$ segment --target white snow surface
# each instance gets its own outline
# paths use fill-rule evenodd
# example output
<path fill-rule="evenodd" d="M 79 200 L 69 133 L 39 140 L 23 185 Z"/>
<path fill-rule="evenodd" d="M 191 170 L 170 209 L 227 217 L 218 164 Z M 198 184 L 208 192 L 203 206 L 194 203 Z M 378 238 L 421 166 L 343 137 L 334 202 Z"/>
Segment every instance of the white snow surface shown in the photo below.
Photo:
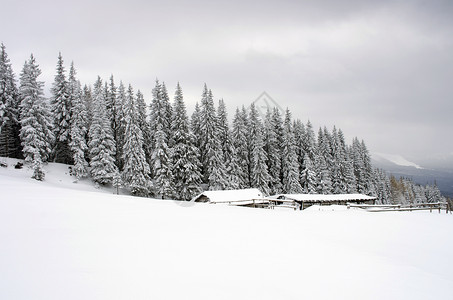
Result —
<path fill-rule="evenodd" d="M 72 183 L 74 179 L 66 174 L 67 166 L 48 164 L 45 182 L 40 182 L 30 179 L 31 169 L 0 168 L 0 299 L 198 299 L 451 299 L 453 291 L 453 262 L 451 258 L 453 247 L 453 215 L 424 212 L 403 212 L 369 213 L 359 210 L 346 210 L 342 207 L 313 207 L 304 211 L 257 209 L 204 204 L 180 205 L 176 202 L 115 195 L 105 189 L 100 192 L 87 182 Z"/>
<path fill-rule="evenodd" d="M 382 158 L 395 164 L 401 166 L 405 166 L 414 167 L 418 169 L 423 169 L 423 167 L 422 167 L 417 164 L 406 159 L 400 155 L 396 154 L 377 153 L 373 153 L 373 155 L 374 159 L 378 160 L 382 159 Z"/>

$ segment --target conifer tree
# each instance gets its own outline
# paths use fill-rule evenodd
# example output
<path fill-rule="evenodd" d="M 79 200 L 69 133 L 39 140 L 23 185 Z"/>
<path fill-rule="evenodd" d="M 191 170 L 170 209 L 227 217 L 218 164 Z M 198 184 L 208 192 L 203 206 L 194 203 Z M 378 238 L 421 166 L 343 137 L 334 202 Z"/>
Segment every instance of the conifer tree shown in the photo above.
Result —
<path fill-rule="evenodd" d="M 20 101 L 19 97 L 19 93 L 16 85 L 15 78 L 10 61 L 6 52 L 6 48 L 2 42 L 0 49 L 0 156 L 19 158 L 23 158 L 22 153 L 22 148 L 19 133 L 20 133 L 19 110 Z"/>
<path fill-rule="evenodd" d="M 268 159 L 264 148 L 263 133 L 263 128 L 262 123 L 257 110 L 253 102 L 250 108 L 249 127 L 250 155 L 250 178 L 251 186 L 258 189 L 266 195 L 270 195 L 269 183 L 271 179 L 268 172 L 267 159 Z"/>
<path fill-rule="evenodd" d="M 167 143 L 167 138 L 164 130 L 162 124 L 158 124 L 155 135 L 155 146 L 154 150 L 152 154 L 153 170 L 154 174 L 154 191 L 157 196 L 163 199 L 168 198 L 172 198 L 174 190 L 173 177 L 172 170 L 171 153 Z"/>
<path fill-rule="evenodd" d="M 117 168 L 122 172 L 124 164 L 123 156 L 124 150 L 123 152 L 123 147 L 125 139 L 126 124 L 125 120 L 126 118 L 125 111 L 126 101 L 127 103 L 126 96 L 126 89 L 122 81 L 120 81 L 115 99 L 115 116 L 116 136 L 114 137 L 116 148 L 116 152 L 115 159 Z"/>
<path fill-rule="evenodd" d="M 281 165 L 282 161 L 281 144 L 282 133 L 281 126 L 281 116 L 277 108 L 271 109 L 273 110 L 268 109 L 265 117 L 264 132 L 264 147 L 267 154 L 267 160 L 268 170 L 270 178 L 269 185 L 270 193 L 275 195 L 282 192 L 282 185 L 281 178 L 282 172 Z"/>
<path fill-rule="evenodd" d="M 143 146 L 145 153 L 146 159 L 148 163 L 151 161 L 151 154 L 149 146 L 151 142 L 151 134 L 149 124 L 147 121 L 147 109 L 143 94 L 142 94 L 140 90 L 138 90 L 136 96 L 137 105 L 138 113 L 138 123 L 141 130 L 143 134 Z"/>
<path fill-rule="evenodd" d="M 72 154 L 69 147 L 70 137 L 71 103 L 69 102 L 68 89 L 68 83 L 66 79 L 65 70 L 61 53 L 59 53 L 56 70 L 57 71 L 52 88 L 51 108 L 54 121 L 54 130 L 55 142 L 54 151 L 55 161 L 58 162 L 68 164 L 72 164 Z"/>
<path fill-rule="evenodd" d="M 299 168 L 298 159 L 296 154 L 296 150 L 294 134 L 292 126 L 291 115 L 289 109 L 286 110 L 283 134 L 282 164 L 282 175 L 283 191 L 286 193 L 302 193 L 302 188 L 299 181 Z"/>
<path fill-rule="evenodd" d="M 200 130 L 201 138 L 200 143 L 201 161 L 203 168 L 203 172 L 205 183 L 207 183 L 210 190 L 225 190 L 227 177 L 224 156 L 218 136 L 219 130 L 212 93 L 205 84 L 202 96 L 200 115 Z"/>
<path fill-rule="evenodd" d="M 191 130 L 194 136 L 194 145 L 198 150 L 200 149 L 201 141 L 200 117 L 200 107 L 198 102 L 197 101 L 194 108 L 194 112 L 192 113 L 191 120 L 190 124 Z M 201 155 L 200 151 L 197 152 L 199 152 L 198 157 L 200 161 L 200 155 Z"/>
<path fill-rule="evenodd" d="M 198 159 L 198 150 L 194 145 L 194 137 L 189 128 L 189 122 L 183 97 L 183 92 L 178 82 L 176 89 L 173 107 L 173 114 L 171 126 L 172 137 L 171 139 L 173 154 L 173 175 L 175 188 L 174 197 L 181 200 L 189 200 L 201 192 L 201 183 L 202 183 L 200 170 L 201 165 Z"/>
<path fill-rule="evenodd" d="M 314 168 L 314 165 L 309 156 L 308 153 L 305 153 L 303 162 L 302 167 L 301 174 L 300 179 L 301 177 L 301 184 L 303 191 L 303 193 L 313 194 L 317 193 L 317 183 L 316 172 Z"/>
<path fill-rule="evenodd" d="M 52 120 L 48 105 L 43 95 L 43 89 L 44 83 L 37 80 L 41 72 L 32 54 L 29 60 L 24 65 L 20 78 L 20 86 L 19 90 L 21 102 L 20 107 L 21 112 L 20 117 L 21 128 L 20 135 L 22 142 L 25 160 L 31 164 L 34 172 L 32 178 L 39 180 L 43 180 L 45 175 L 42 167 L 42 163 L 48 160 L 51 151 L 51 147 L 54 136 L 52 132 Z"/>
<path fill-rule="evenodd" d="M 69 135 L 70 133 L 70 142 L 69 144 L 70 150 L 73 155 L 73 161 L 74 165 L 72 168 L 72 174 L 78 179 L 88 176 L 88 164 L 85 157 L 85 153 L 87 152 L 88 148 L 86 141 L 88 129 L 87 128 L 87 113 L 85 105 L 84 106 L 82 91 L 80 82 L 76 78 L 76 71 L 73 63 L 72 62 L 69 74 L 68 83 L 68 100 L 71 104 L 71 118 Z"/>
<path fill-rule="evenodd" d="M 91 175 L 94 181 L 99 184 L 106 184 L 111 183 L 118 170 L 115 164 L 115 143 L 113 137 L 113 133 L 111 128 L 109 119 L 107 117 L 105 105 L 105 96 L 101 78 L 99 76 L 93 89 L 93 119 L 89 131 L 89 142 L 88 144 L 90 157 Z"/>
<path fill-rule="evenodd" d="M 239 180 L 239 188 L 246 188 L 250 186 L 249 177 L 249 161 L 248 148 L 247 127 L 248 123 L 247 114 L 245 109 L 243 106 L 242 111 L 237 108 L 235 114 L 233 121 L 232 133 L 231 134 L 232 140 L 232 144 L 235 150 L 236 156 L 239 163 L 239 168 L 237 173 Z"/>
<path fill-rule="evenodd" d="M 125 139 L 123 149 L 123 154 L 124 168 L 122 173 L 123 175 L 123 183 L 130 188 L 131 194 L 139 196 L 147 196 L 149 192 L 150 177 L 149 179 L 150 168 L 147 162 L 143 146 L 144 138 L 140 126 L 140 115 L 138 111 L 138 107 L 131 84 L 129 85 L 126 96 L 125 115 L 125 121 L 126 125 L 125 130 Z"/>

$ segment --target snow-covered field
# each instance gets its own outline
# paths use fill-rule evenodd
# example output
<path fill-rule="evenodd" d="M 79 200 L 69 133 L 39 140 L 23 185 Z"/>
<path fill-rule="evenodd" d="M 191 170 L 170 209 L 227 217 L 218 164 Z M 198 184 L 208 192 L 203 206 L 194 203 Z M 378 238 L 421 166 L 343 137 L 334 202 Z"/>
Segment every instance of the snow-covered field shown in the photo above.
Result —
<path fill-rule="evenodd" d="M 8 160 L 9 168 L 0 167 L 0 299 L 266 299 L 453 299 L 453 215 L 424 212 L 369 213 L 358 210 L 346 210 L 341 207 L 314 208 L 304 211 L 255 209 L 203 204 L 183 206 L 175 202 L 113 195 L 110 190 L 96 190 L 87 180 L 75 184 L 67 172 L 67 166 L 55 164 L 46 166 L 47 173 L 45 182 L 37 182 L 29 178 L 31 174 L 28 169 L 16 170 L 12 167 L 12 160 Z"/>

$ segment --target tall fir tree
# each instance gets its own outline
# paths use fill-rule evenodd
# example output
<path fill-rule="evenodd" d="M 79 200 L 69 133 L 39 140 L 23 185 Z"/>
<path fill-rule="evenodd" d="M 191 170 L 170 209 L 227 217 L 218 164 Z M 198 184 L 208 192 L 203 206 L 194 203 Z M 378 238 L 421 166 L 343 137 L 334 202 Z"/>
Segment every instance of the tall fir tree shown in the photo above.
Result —
<path fill-rule="evenodd" d="M 317 183 L 316 172 L 314 168 L 314 165 L 308 153 L 305 153 L 304 159 L 301 168 L 301 184 L 303 191 L 303 193 L 312 194 L 316 194 L 317 192 Z"/>
<path fill-rule="evenodd" d="M 72 62 L 68 79 L 68 97 L 71 104 L 71 119 L 69 132 L 70 138 L 69 148 L 73 155 L 72 159 L 74 164 L 72 168 L 72 174 L 78 180 L 88 175 L 88 163 L 85 157 L 88 147 L 86 142 L 88 130 L 87 127 L 87 112 L 84 104 L 82 91 L 80 82 L 76 78 L 76 70 Z"/>
<path fill-rule="evenodd" d="M 136 96 L 138 115 L 138 123 L 141 130 L 143 134 L 143 146 L 145 153 L 146 159 L 148 163 L 151 161 L 151 154 L 149 146 L 151 142 L 151 133 L 148 121 L 147 120 L 147 109 L 144 97 L 140 90 L 138 90 Z"/>
<path fill-rule="evenodd" d="M 208 190 L 223 190 L 227 185 L 226 181 L 227 177 L 225 162 L 219 138 L 218 136 L 219 130 L 212 92 L 208 89 L 205 83 L 202 96 L 200 112 L 200 132 L 201 136 L 200 143 L 201 161 L 203 169 L 204 180 L 208 185 Z"/>
<path fill-rule="evenodd" d="M 123 156 L 124 150 L 123 152 L 123 147 L 125 139 L 126 122 L 125 121 L 126 117 L 125 112 L 125 108 L 127 100 L 126 99 L 126 89 L 122 81 L 120 81 L 115 99 L 115 125 L 116 127 L 114 133 L 117 132 L 114 136 L 116 151 L 115 159 L 117 168 L 122 172 L 124 164 Z"/>
<path fill-rule="evenodd" d="M 149 179 L 150 168 L 146 160 L 145 152 L 143 147 L 144 139 L 142 131 L 140 127 L 140 115 L 138 109 L 138 105 L 131 85 L 129 85 L 126 96 L 125 115 L 125 121 L 126 125 L 125 130 L 125 139 L 123 149 L 123 154 L 124 168 L 122 174 L 123 182 L 130 190 L 133 195 L 142 196 L 148 196 L 150 187 L 150 177 Z"/>
<path fill-rule="evenodd" d="M 113 137 L 113 133 L 111 128 L 109 119 L 107 117 L 105 103 L 105 97 L 104 90 L 101 78 L 99 76 L 93 89 L 93 119 L 89 131 L 89 142 L 88 144 L 90 157 L 91 175 L 94 181 L 98 184 L 105 184 L 112 183 L 112 181 L 118 172 L 117 166 L 115 164 L 115 143 Z"/>
<path fill-rule="evenodd" d="M 172 171 L 171 150 L 168 146 L 167 141 L 168 139 L 163 128 L 162 124 L 158 124 L 155 135 L 155 145 L 154 150 L 152 154 L 153 170 L 154 178 L 154 192 L 156 196 L 162 198 L 162 199 L 171 198 L 174 196 L 174 180 Z"/>
<path fill-rule="evenodd" d="M 296 153 L 296 149 L 294 133 L 292 126 L 291 114 L 288 108 L 285 114 L 285 118 L 283 132 L 283 141 L 282 158 L 282 175 L 283 191 L 286 193 L 296 193 L 294 194 L 302 193 L 302 187 L 299 181 L 299 167 L 298 158 Z"/>
<path fill-rule="evenodd" d="M 242 112 L 238 107 L 236 110 L 233 121 L 232 132 L 231 131 L 232 144 L 234 148 L 239 166 L 237 174 L 239 181 L 239 188 L 245 188 L 250 187 L 249 176 L 249 164 L 250 164 L 248 152 L 248 119 L 247 112 L 243 106 Z"/>
<path fill-rule="evenodd" d="M 252 187 L 257 188 L 266 195 L 270 195 L 269 183 L 271 180 L 268 170 L 267 162 L 268 158 L 264 148 L 263 133 L 263 125 L 258 111 L 253 103 L 250 107 L 249 122 L 249 147 L 250 175 L 249 179 Z"/>
<path fill-rule="evenodd" d="M 281 193 L 283 190 L 281 179 L 282 170 L 281 167 L 282 159 L 281 144 L 282 124 L 280 112 L 277 108 L 272 109 L 268 109 L 266 113 L 265 119 L 264 130 L 264 141 L 265 145 L 264 147 L 268 158 L 267 162 L 270 179 L 269 183 L 270 193 L 275 195 Z"/>
<path fill-rule="evenodd" d="M 69 147 L 70 137 L 71 104 L 69 100 L 68 91 L 68 83 L 66 79 L 65 69 L 63 65 L 63 59 L 61 53 L 59 53 L 56 69 L 56 73 L 53 85 L 51 91 L 52 91 L 51 106 L 54 122 L 54 134 L 55 138 L 54 155 L 54 160 L 59 163 L 72 164 L 72 154 Z"/>
<path fill-rule="evenodd" d="M 14 73 L 10 61 L 6 52 L 6 48 L 2 42 L 0 49 L 0 156 L 19 158 L 23 158 L 21 142 L 19 137 L 20 129 L 19 115 L 20 113 L 19 107 L 20 103 L 19 94 L 16 84 Z"/>
<path fill-rule="evenodd" d="M 51 152 L 51 147 L 54 137 L 52 130 L 52 120 L 47 101 L 44 97 L 43 90 L 44 83 L 37 80 L 41 72 L 34 57 L 31 55 L 29 60 L 25 63 L 20 78 L 20 84 L 19 93 L 21 101 L 20 106 L 20 118 L 21 126 L 20 137 L 22 141 L 24 156 L 26 161 L 32 164 L 33 172 L 32 178 L 39 180 L 43 180 L 45 176 L 42 166 L 43 162 L 47 161 Z"/>
<path fill-rule="evenodd" d="M 171 141 L 173 153 L 173 174 L 175 190 L 174 193 L 174 198 L 182 200 L 189 200 L 201 192 L 201 185 L 202 181 L 200 171 L 201 165 L 198 159 L 198 150 L 194 145 L 194 136 L 190 129 L 189 122 L 183 97 L 183 92 L 178 82 L 176 89 L 173 107 L 173 113 L 171 127 L 172 136 Z"/>

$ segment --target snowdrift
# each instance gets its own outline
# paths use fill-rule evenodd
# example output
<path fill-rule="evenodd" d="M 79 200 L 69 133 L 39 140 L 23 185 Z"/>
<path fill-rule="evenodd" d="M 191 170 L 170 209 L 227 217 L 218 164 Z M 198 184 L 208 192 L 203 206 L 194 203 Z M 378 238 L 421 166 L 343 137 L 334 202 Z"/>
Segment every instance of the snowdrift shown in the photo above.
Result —
<path fill-rule="evenodd" d="M 46 179 L 43 183 L 32 180 L 28 169 L 16 170 L 10 163 L 8 168 L 0 168 L 0 299 L 353 299 L 451 299 L 453 290 L 453 263 L 451 259 L 453 228 L 453 215 L 425 212 L 369 213 L 358 210 L 344 210 L 340 207 L 324 208 L 314 207 L 306 211 L 270 210 L 203 204 L 194 204 L 186 208 L 176 202 L 115 195 L 109 190 L 97 190 L 88 182 L 73 183 L 73 178 L 67 174 L 67 166 L 52 164 L 46 166 Z"/>

